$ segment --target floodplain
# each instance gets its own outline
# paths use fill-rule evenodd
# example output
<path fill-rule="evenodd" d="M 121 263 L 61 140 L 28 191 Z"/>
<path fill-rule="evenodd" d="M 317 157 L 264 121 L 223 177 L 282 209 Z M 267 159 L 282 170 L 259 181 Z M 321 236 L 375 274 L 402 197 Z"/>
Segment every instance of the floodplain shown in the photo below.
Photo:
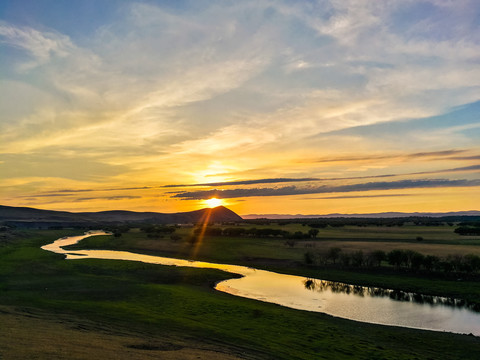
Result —
<path fill-rule="evenodd" d="M 392 359 L 405 358 L 434 359 L 475 358 L 480 350 L 479 338 L 472 336 L 367 324 L 235 297 L 215 291 L 213 284 L 233 276 L 216 270 L 180 268 L 130 262 L 88 259 L 76 261 L 65 261 L 61 255 L 44 252 L 40 247 L 62 236 L 79 234 L 79 230 L 10 230 L 0 246 L 0 303 L 4 322 L 0 354 L 6 358 L 47 357 L 82 358 L 102 354 L 107 358 L 119 353 L 124 357 L 179 359 L 197 358 L 242 359 L 317 359 L 326 358 Z M 200 239 L 195 236 L 195 227 L 179 227 L 165 232 L 144 228 L 131 228 L 112 235 L 87 238 L 71 248 L 126 250 L 139 253 L 251 266 L 281 272 L 363 285 L 370 285 L 467 299 L 473 302 L 480 302 L 480 284 L 475 274 L 463 280 L 444 275 L 395 269 L 386 259 L 380 266 L 362 267 L 340 266 L 322 258 L 332 248 L 340 248 L 344 254 L 361 250 L 366 254 L 374 250 L 411 249 L 424 255 L 442 256 L 479 254 L 480 237 L 457 235 L 452 226 L 444 224 L 437 226 L 365 227 L 349 226 L 321 228 L 314 238 L 289 241 L 279 237 L 205 235 Z M 291 232 L 307 232 L 311 227 L 296 223 L 278 225 L 273 223 L 263 225 L 255 224 L 255 228 L 273 228 Z M 253 228 L 250 223 L 212 225 L 218 228 L 238 227 Z M 317 257 L 315 262 L 307 263 L 304 256 L 310 251 Z M 27 339 L 33 344 L 30 349 L 25 346 Z"/>

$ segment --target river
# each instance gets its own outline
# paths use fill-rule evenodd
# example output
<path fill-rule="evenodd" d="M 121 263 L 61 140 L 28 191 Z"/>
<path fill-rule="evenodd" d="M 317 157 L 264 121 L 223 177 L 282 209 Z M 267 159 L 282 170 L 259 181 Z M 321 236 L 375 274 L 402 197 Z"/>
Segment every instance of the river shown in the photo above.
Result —
<path fill-rule="evenodd" d="M 480 313 L 473 310 L 459 300 L 408 293 L 379 288 L 355 286 L 346 284 L 277 273 L 242 266 L 195 261 L 139 254 L 123 251 L 101 250 L 66 250 L 62 247 L 74 244 L 87 237 L 94 235 L 108 235 L 101 231 L 94 231 L 78 236 L 64 237 L 42 247 L 45 250 L 65 255 L 68 260 L 91 258 L 136 261 L 161 265 L 217 269 L 231 273 L 242 275 L 242 277 L 219 282 L 214 289 L 237 296 L 268 302 L 295 309 L 325 313 L 334 316 L 364 322 L 438 331 L 471 334 L 480 336 Z"/>

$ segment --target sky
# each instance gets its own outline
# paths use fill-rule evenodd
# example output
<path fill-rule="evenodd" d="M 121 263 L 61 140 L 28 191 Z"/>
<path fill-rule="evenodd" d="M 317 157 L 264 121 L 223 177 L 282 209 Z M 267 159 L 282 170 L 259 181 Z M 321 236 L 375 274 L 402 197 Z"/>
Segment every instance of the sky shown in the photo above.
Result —
<path fill-rule="evenodd" d="M 307 214 L 399 212 L 434 212 L 480 210 L 480 3 L 476 0 L 410 0 L 226 1 L 3 0 L 0 4 L 0 204 L 72 211 L 95 211 L 115 209 L 166 212 L 190 211 L 205 207 L 207 198 L 218 197 L 225 206 L 240 214 Z"/>

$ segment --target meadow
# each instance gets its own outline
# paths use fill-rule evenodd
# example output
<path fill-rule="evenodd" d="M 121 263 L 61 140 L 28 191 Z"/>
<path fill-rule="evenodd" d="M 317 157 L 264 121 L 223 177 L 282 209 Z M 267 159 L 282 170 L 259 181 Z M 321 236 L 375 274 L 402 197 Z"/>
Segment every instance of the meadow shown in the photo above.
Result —
<path fill-rule="evenodd" d="M 78 234 L 79 230 L 12 230 L 0 245 L 0 358 L 11 359 L 36 358 L 58 358 L 81 359 L 94 356 L 101 358 L 228 359 L 474 359 L 480 351 L 480 340 L 473 336 L 417 330 L 361 323 L 332 317 L 324 314 L 293 310 L 274 305 L 236 297 L 213 290 L 214 283 L 233 275 L 206 269 L 190 269 L 108 260 L 85 260 L 65 261 L 62 255 L 42 251 L 39 247 L 65 235 Z M 414 248 L 426 254 L 478 253 L 480 238 L 454 234 L 451 226 L 436 227 L 405 226 L 401 227 L 345 227 L 320 229 L 316 239 L 298 241 L 292 246 L 277 238 L 207 236 L 200 242 L 191 242 L 192 228 L 177 228 L 174 234 L 148 233 L 139 229 L 133 229 L 118 236 L 101 236 L 88 238 L 73 247 L 125 250 L 166 256 L 245 265 L 331 280 L 409 290 L 421 289 L 425 293 L 453 296 L 480 301 L 480 286 L 478 282 L 424 277 L 415 274 L 373 270 L 356 271 L 325 266 L 309 266 L 302 261 L 306 250 L 322 251 L 334 245 L 345 251 L 358 247 L 364 249 Z M 278 226 L 291 231 L 306 231 L 300 223 Z"/>

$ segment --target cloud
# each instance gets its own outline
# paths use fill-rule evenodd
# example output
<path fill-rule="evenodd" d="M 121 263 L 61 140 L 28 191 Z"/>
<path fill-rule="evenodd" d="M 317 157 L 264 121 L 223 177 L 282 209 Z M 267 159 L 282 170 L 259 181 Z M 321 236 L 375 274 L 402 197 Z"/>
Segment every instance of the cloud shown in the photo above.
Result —
<path fill-rule="evenodd" d="M 104 196 L 82 197 L 73 197 L 72 194 L 64 194 L 61 193 L 57 194 L 45 194 L 26 196 L 22 197 L 30 201 L 38 201 L 38 198 L 56 198 L 58 197 L 62 198 L 59 202 L 76 202 L 99 201 L 109 201 L 128 200 L 141 199 L 143 196 L 134 195 Z M 54 204 L 56 202 L 49 202 Z"/>
<path fill-rule="evenodd" d="M 273 178 L 269 179 L 244 180 L 237 181 L 221 182 L 202 183 L 194 184 L 179 184 L 165 185 L 161 187 L 167 188 L 172 187 L 185 187 L 208 186 L 229 186 L 240 185 L 263 184 L 273 183 L 294 182 L 318 181 L 320 179 L 314 178 Z"/>
<path fill-rule="evenodd" d="M 480 160 L 480 155 L 474 155 L 472 156 L 455 156 L 450 159 L 455 160 L 462 160 L 460 161 L 467 160 Z"/>
<path fill-rule="evenodd" d="M 20 70 L 25 71 L 30 70 L 35 67 L 49 61 L 53 56 L 64 57 L 68 56 L 75 47 L 67 36 L 51 31 L 41 31 L 27 27 L 17 27 L 0 20 L 0 38 L 3 38 L 2 42 L 11 46 L 25 50 L 30 54 L 33 59 L 20 65 Z"/>
<path fill-rule="evenodd" d="M 419 172 L 375 175 L 357 176 L 351 177 L 313 178 L 270 178 L 264 179 L 244 180 L 234 181 L 186 184 L 174 184 L 161 186 L 162 188 L 185 187 L 216 186 L 233 186 L 242 185 L 265 184 L 269 184 L 291 182 L 310 182 L 327 181 L 350 180 L 355 180 L 373 178 L 381 178 L 402 176 L 421 175 L 446 173 L 455 172 L 464 172 L 480 170 L 480 165 L 473 165 L 471 166 L 461 167 Z M 438 156 L 439 153 L 451 153 L 444 150 L 444 152 L 418 154 L 418 157 L 431 156 Z M 392 158 L 388 156 L 380 156 L 377 158 L 388 159 Z M 412 155 L 407 155 L 406 158 L 417 157 L 417 154 Z M 368 159 L 370 160 L 376 157 L 362 157 L 362 159 Z M 331 160 L 335 162 L 340 160 Z"/>
<path fill-rule="evenodd" d="M 458 172 L 475 171 L 480 170 L 480 165 L 471 165 L 473 166 L 460 167 L 456 168 L 446 169 L 434 171 L 423 172 L 411 173 L 416 175 L 419 174 L 432 174 L 441 173 L 454 172 Z"/>
<path fill-rule="evenodd" d="M 365 198 L 374 198 L 395 197 L 399 197 L 414 196 L 414 194 L 383 194 L 381 195 L 360 195 L 344 196 L 340 196 L 320 197 L 313 197 L 298 199 L 301 200 L 307 200 L 324 199 L 328 200 L 329 199 L 344 199 Z"/>
<path fill-rule="evenodd" d="M 91 158 L 80 156 L 71 156 L 59 154 L 2 154 L 4 162 L 0 164 L 0 170 L 3 179 L 28 177 L 30 175 L 34 174 L 39 177 L 52 178 L 59 178 L 77 180 L 88 180 L 106 178 L 122 173 L 127 169 L 126 166 L 103 163 Z"/>
<path fill-rule="evenodd" d="M 351 142 L 353 138 L 366 144 L 373 143 L 389 149 L 403 149 L 408 148 L 410 144 L 414 144 L 418 149 L 421 144 L 424 148 L 432 147 L 438 149 L 438 143 L 443 145 L 439 148 L 454 147 L 461 143 L 464 147 L 469 146 L 473 149 L 478 150 L 478 135 L 474 130 L 479 127 L 478 120 L 478 113 L 480 109 L 480 102 L 477 97 L 473 102 L 449 109 L 444 113 L 431 116 L 411 117 L 407 119 L 398 119 L 394 121 L 386 121 L 373 124 L 365 124 L 327 133 L 323 131 L 311 137 L 313 142 L 333 138 L 338 140 L 344 138 Z M 449 157 L 449 151 L 456 150 L 440 150 L 438 159 Z M 429 155 L 428 151 L 423 151 L 411 156 L 420 158 L 424 155 Z"/>
<path fill-rule="evenodd" d="M 152 189 L 157 187 L 144 186 L 139 187 L 126 187 L 106 188 L 102 188 L 80 189 L 63 189 L 50 192 L 43 194 L 37 194 L 33 196 L 37 197 L 41 197 L 60 196 L 65 196 L 72 195 L 80 193 L 97 192 L 122 191 L 139 190 L 147 190 Z"/>
<path fill-rule="evenodd" d="M 308 161 L 312 161 L 324 163 L 333 162 L 348 162 L 350 163 L 360 161 L 390 160 L 398 159 L 403 160 L 409 160 L 426 159 L 431 160 L 432 157 L 439 160 L 452 157 L 452 156 L 464 153 L 468 150 L 459 150 L 453 149 L 451 150 L 447 150 L 426 152 L 422 152 L 406 154 L 387 154 L 377 155 L 379 154 L 371 155 L 345 156 L 333 157 L 328 157 L 320 158 L 313 160 L 306 160 Z"/>
<path fill-rule="evenodd" d="M 75 198 L 74 201 L 82 202 L 83 201 L 105 200 L 115 201 L 116 200 L 127 200 L 138 199 L 143 198 L 140 196 L 111 196 L 107 197 L 91 197 L 79 198 Z"/>
<path fill-rule="evenodd" d="M 371 182 L 359 184 L 336 186 L 325 186 L 303 188 L 299 188 L 295 186 L 289 186 L 277 188 L 244 188 L 228 190 L 212 190 L 188 192 L 184 192 L 171 196 L 174 198 L 179 198 L 185 200 L 198 200 L 207 199 L 212 197 L 223 198 L 228 198 L 266 196 L 280 196 L 327 193 L 351 192 L 362 191 L 385 190 L 421 188 L 473 187 L 480 186 L 480 180 L 458 180 L 436 179 L 434 180 L 403 180 L 391 182 Z"/>

